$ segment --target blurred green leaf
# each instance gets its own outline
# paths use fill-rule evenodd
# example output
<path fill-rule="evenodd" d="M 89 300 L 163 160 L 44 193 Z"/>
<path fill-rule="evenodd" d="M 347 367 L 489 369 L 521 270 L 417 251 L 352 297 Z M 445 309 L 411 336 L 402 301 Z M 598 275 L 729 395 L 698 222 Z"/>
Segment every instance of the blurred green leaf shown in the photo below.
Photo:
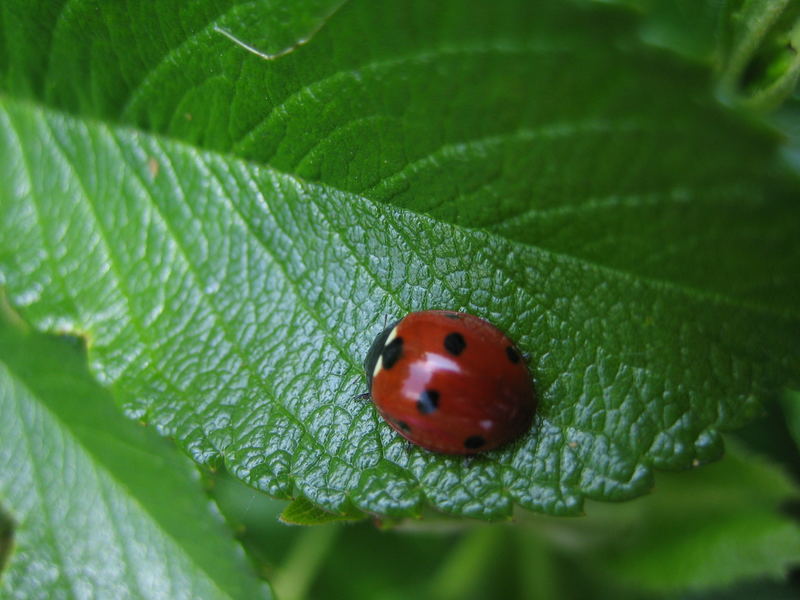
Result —
<path fill-rule="evenodd" d="M 287 502 L 276 501 L 223 473 L 214 476 L 213 495 L 229 523 L 233 523 L 245 548 L 261 565 L 264 572 L 272 580 L 281 573 L 284 580 L 292 580 L 288 574 L 299 567 L 304 586 L 310 586 L 309 598 L 347 598 L 351 600 L 381 600 L 411 598 L 426 599 L 427 584 L 435 574 L 440 562 L 445 561 L 453 549 L 460 530 L 441 533 L 428 531 L 416 532 L 380 529 L 371 521 L 347 524 L 341 522 L 315 526 L 312 530 L 331 529 L 335 531 L 318 534 L 328 550 L 317 564 L 302 561 L 303 549 L 315 540 L 315 534 L 307 535 L 308 528 L 288 526 L 278 518 L 287 508 Z M 284 591 L 276 587 L 276 593 Z"/>
<path fill-rule="evenodd" d="M 792 479 L 800 481 L 800 450 L 791 431 L 791 424 L 787 422 L 787 418 L 780 401 L 768 402 L 764 407 L 765 412 L 746 426 L 732 433 L 731 436 L 748 451 L 759 456 L 785 471 Z"/>
<path fill-rule="evenodd" d="M 765 580 L 758 580 L 720 589 L 718 588 L 710 591 L 687 593 L 676 596 L 676 600 L 795 600 L 798 596 L 798 586 L 788 582 L 780 582 Z"/>
<path fill-rule="evenodd" d="M 13 524 L 10 517 L 2 510 L 2 506 L 0 506 L 0 576 L 5 569 L 5 566 L 13 544 Z"/>
<path fill-rule="evenodd" d="M 305 498 L 331 514 L 362 512 L 392 518 L 420 514 L 426 505 L 455 515 L 507 519 L 514 504 L 554 514 L 578 514 L 584 499 L 623 500 L 648 490 L 654 468 L 680 468 L 721 455 L 720 430 L 741 425 L 760 410 L 757 402 L 797 375 L 800 362 L 800 255 L 795 183 L 776 167 L 776 140 L 716 106 L 708 91 L 708 73 L 639 44 L 627 12 L 580 8 L 564 2 L 375 3 L 353 0 L 344 4 L 304 3 L 298 21 L 257 18 L 268 5 L 199 3 L 156 11 L 146 4 L 73 2 L 63 12 L 23 2 L 3 12 L 1 31 L 10 50 L 0 72 L 0 274 L 15 304 L 37 328 L 86 336 L 92 372 L 126 399 L 126 411 L 173 437 L 200 462 L 225 464 L 234 475 L 277 497 Z M 364 389 L 361 360 L 385 314 L 444 307 L 477 312 L 508 331 L 530 355 L 541 405 L 539 422 L 521 442 L 470 463 L 407 448 L 366 403 L 352 398 Z"/>
<path fill-rule="evenodd" d="M 781 398 L 781 404 L 785 418 L 787 427 L 799 449 L 800 447 L 800 392 L 793 390 L 787 390 Z"/>
<path fill-rule="evenodd" d="M 794 91 L 800 78 L 800 4 L 791 0 L 744 0 L 740 9 L 733 16 L 730 50 L 720 78 L 721 93 L 735 99 L 738 95 L 744 104 L 763 111 L 775 109 Z"/>
<path fill-rule="evenodd" d="M 85 368 L 85 356 L 72 340 L 59 340 L 20 331 L 5 319 L 0 319 L 0 456 L 0 503 L 10 516 L 14 534 L 7 565 L 0 579 L 0 595 L 5 598 L 105 597 L 176 598 L 263 598 L 271 596 L 264 583 L 259 582 L 203 493 L 191 465 L 161 439 L 119 415 L 110 395 L 94 383 Z M 6 538 L 0 524 L 0 567 Z"/>
<path fill-rule="evenodd" d="M 588 507 L 588 517 L 581 522 L 541 521 L 539 526 L 556 543 L 578 552 L 588 565 L 632 589 L 659 592 L 716 589 L 757 577 L 785 578 L 789 566 L 800 566 L 800 526 L 781 508 L 789 501 L 797 501 L 800 491 L 797 484 L 779 468 L 728 440 L 729 451 L 723 461 L 684 473 L 660 473 L 652 495 L 622 506 L 594 505 Z"/>
<path fill-rule="evenodd" d="M 652 495 L 622 504 L 589 503 L 586 516 L 572 519 L 554 518 L 519 513 L 514 524 L 488 526 L 444 517 L 407 521 L 393 530 L 380 530 L 370 523 L 322 525 L 337 530 L 335 547 L 311 572 L 309 597 L 342 597 L 358 599 L 441 598 L 481 599 L 485 597 L 583 599 L 692 599 L 793 597 L 798 587 L 785 580 L 786 566 L 800 565 L 797 549 L 798 526 L 783 507 L 798 500 L 798 485 L 779 468 L 731 440 L 731 450 L 721 462 L 684 473 L 658 473 Z M 276 519 L 284 506 L 226 477 L 219 481 L 217 497 L 228 519 L 242 522 L 242 540 L 252 553 L 266 557 L 271 573 L 282 569 L 307 543 L 303 528 L 281 526 Z M 357 575 L 350 567 L 359 564 Z"/>
<path fill-rule="evenodd" d="M 774 116 L 775 122 L 787 139 L 783 152 L 789 164 L 800 174 L 800 88 L 788 100 Z"/>
<path fill-rule="evenodd" d="M 341 521 L 354 521 L 364 519 L 365 515 L 357 513 L 347 514 L 335 514 L 324 511 L 306 499 L 301 497 L 289 503 L 280 515 L 280 520 L 286 524 L 295 525 L 319 525 Z"/>
<path fill-rule="evenodd" d="M 740 104 L 763 111 L 771 110 L 780 105 L 794 90 L 800 77 L 800 4 L 791 0 L 601 0 L 635 7 L 645 16 L 641 30 L 644 39 L 655 45 L 664 47 L 714 67 L 719 81 L 719 92 L 727 101 Z"/>
<path fill-rule="evenodd" d="M 706 63 L 720 70 L 724 64 L 730 41 L 730 31 L 736 11 L 742 5 L 742 0 L 592 0 L 599 3 L 624 5 L 635 9 L 642 17 L 639 29 L 644 40 L 653 45 L 669 49 L 695 61 Z"/>

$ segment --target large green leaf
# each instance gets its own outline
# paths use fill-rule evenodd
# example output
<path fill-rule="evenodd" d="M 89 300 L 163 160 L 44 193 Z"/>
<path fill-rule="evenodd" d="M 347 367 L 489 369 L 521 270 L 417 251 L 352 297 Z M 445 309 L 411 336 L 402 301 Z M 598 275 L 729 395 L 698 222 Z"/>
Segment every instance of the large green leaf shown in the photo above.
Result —
<path fill-rule="evenodd" d="M 72 342 L 23 333 L 8 323 L 0 310 L 0 504 L 8 512 L 14 531 L 7 569 L 0 574 L 0 594 L 4 598 L 65 598 L 69 597 L 150 598 L 269 598 L 268 588 L 258 581 L 203 492 L 188 461 L 158 437 L 120 415 L 108 393 L 97 385 L 86 371 L 85 356 Z M 0 540 L 0 560 L 4 553 L 4 540 Z"/>
<path fill-rule="evenodd" d="M 558 514 L 579 512 L 583 498 L 626 499 L 649 489 L 652 468 L 677 468 L 720 455 L 719 429 L 738 426 L 759 409 L 757 400 L 797 374 L 800 349 L 797 187 L 774 167 L 775 141 L 714 105 L 705 72 L 641 45 L 620 12 L 580 9 L 563 2 L 375 3 L 354 0 L 342 5 L 309 4 L 296 22 L 257 18 L 269 5 L 204 5 L 153 12 L 151 5 L 72 3 L 50 15 L 25 3 L 2 13 L 6 47 L 0 120 L 0 267 L 13 301 L 37 327 L 86 335 L 93 372 L 129 400 L 126 409 L 177 439 L 199 461 L 223 460 L 235 475 L 276 496 L 304 497 L 337 514 L 415 515 L 426 504 L 456 514 L 495 519 L 509 515 L 514 504 Z M 542 408 L 534 430 L 517 444 L 470 463 L 406 448 L 356 394 L 364 390 L 361 357 L 386 315 L 433 307 L 465 309 L 486 316 L 511 333 L 530 354 Z"/>

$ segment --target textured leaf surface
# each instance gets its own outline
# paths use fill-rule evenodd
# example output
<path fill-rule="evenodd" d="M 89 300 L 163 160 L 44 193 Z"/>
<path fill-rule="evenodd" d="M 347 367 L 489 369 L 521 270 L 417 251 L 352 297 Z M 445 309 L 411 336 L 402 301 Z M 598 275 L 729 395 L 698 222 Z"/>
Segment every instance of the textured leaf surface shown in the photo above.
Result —
<path fill-rule="evenodd" d="M 649 488 L 652 468 L 675 468 L 719 456 L 719 429 L 738 426 L 757 410 L 757 400 L 797 372 L 800 349 L 796 188 L 773 167 L 775 143 L 712 104 L 705 73 L 640 45 L 619 12 L 578 10 L 567 3 L 413 3 L 404 9 L 354 0 L 342 5 L 307 5 L 320 17 L 276 38 L 301 40 L 284 53 L 263 45 L 279 21 L 247 21 L 250 4 L 158 13 L 163 36 L 149 35 L 152 10 L 78 2 L 51 18 L 25 6 L 3 14 L 8 55 L 0 120 L 0 270 L 14 302 L 37 327 L 86 334 L 93 373 L 131 399 L 126 409 L 179 440 L 200 461 L 224 460 L 233 474 L 274 495 L 306 498 L 335 514 L 415 515 L 426 504 L 455 514 L 501 519 L 514 504 L 558 514 L 579 512 L 583 498 L 624 499 Z M 465 309 L 492 319 L 529 351 L 541 401 L 540 422 L 520 443 L 472 463 L 406 448 L 355 394 L 363 392 L 362 355 L 385 317 L 423 308 Z M 14 37 L 19 29 L 38 32 L 29 43 Z"/>
<path fill-rule="evenodd" d="M 83 353 L 70 343 L 21 333 L 4 320 L 0 320 L 0 466 L 0 506 L 7 510 L 15 530 L 6 570 L 0 574 L 0 594 L 4 598 L 66 598 L 70 597 L 147 598 L 266 598 L 271 594 L 255 577 L 201 489 L 190 464 L 176 450 L 119 414 L 110 397 L 86 372 Z"/>

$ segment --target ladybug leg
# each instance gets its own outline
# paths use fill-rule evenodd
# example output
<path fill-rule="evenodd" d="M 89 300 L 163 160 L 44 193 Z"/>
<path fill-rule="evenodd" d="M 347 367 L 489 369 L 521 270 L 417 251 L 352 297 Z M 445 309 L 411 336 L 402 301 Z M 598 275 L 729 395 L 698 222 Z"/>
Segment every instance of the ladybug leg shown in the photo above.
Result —
<path fill-rule="evenodd" d="M 351 398 L 364 401 L 365 400 L 370 399 L 370 395 L 369 391 L 364 393 L 355 395 Z"/>
<path fill-rule="evenodd" d="M 397 318 L 393 315 L 388 313 L 384 313 L 383 316 L 383 329 L 386 329 L 387 325 L 390 320 L 393 321 L 397 321 Z"/>
<path fill-rule="evenodd" d="M 526 353 L 522 353 L 522 357 L 525 363 L 528 364 L 530 363 L 532 357 L 530 353 L 524 352 Z"/>
<path fill-rule="evenodd" d="M 410 455 L 414 449 L 415 445 L 410 441 L 404 438 L 404 448 L 403 448 L 406 455 Z"/>

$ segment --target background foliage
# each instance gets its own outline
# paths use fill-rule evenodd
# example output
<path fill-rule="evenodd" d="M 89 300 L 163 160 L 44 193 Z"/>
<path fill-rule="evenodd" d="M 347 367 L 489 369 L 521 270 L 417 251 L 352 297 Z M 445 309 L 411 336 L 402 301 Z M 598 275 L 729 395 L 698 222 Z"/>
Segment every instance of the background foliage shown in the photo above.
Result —
<path fill-rule="evenodd" d="M 660 474 L 650 498 L 614 507 L 594 502 L 630 499 L 653 489 L 654 470 L 695 468 L 722 455 L 722 431 L 742 427 L 798 380 L 800 353 L 797 137 L 800 9 L 790 1 L 692 2 L 383 2 L 201 2 L 186 6 L 76 2 L 3 4 L 0 13 L 0 278 L 8 298 L 1 352 L 4 435 L 0 435 L 0 555 L 8 564 L 0 584 L 17 597 L 96 594 L 266 596 L 201 494 L 179 453 L 124 419 L 112 405 L 168 437 L 197 462 L 230 524 L 244 524 L 243 545 L 281 596 L 378 594 L 460 598 L 498 587 L 525 597 L 578 596 L 590 589 L 634 597 L 718 588 L 746 578 L 781 577 L 800 554 L 797 526 L 777 508 L 795 496 L 796 445 L 775 411 L 720 463 L 683 474 Z M 531 356 L 541 408 L 534 429 L 518 443 L 470 462 L 407 448 L 356 394 L 363 392 L 362 355 L 386 314 L 445 307 L 480 313 L 507 330 Z M 423 520 L 391 532 L 325 523 L 369 517 L 386 527 L 412 516 Z M 515 514 L 515 526 L 466 526 L 461 517 L 506 521 Z M 361 553 L 366 572 L 355 578 L 341 561 Z M 577 521 L 530 516 L 522 508 L 558 516 L 590 513 Z M 70 347 L 29 329 L 80 339 Z M 319 525 L 302 531 L 275 522 L 280 511 L 285 522 Z"/>

